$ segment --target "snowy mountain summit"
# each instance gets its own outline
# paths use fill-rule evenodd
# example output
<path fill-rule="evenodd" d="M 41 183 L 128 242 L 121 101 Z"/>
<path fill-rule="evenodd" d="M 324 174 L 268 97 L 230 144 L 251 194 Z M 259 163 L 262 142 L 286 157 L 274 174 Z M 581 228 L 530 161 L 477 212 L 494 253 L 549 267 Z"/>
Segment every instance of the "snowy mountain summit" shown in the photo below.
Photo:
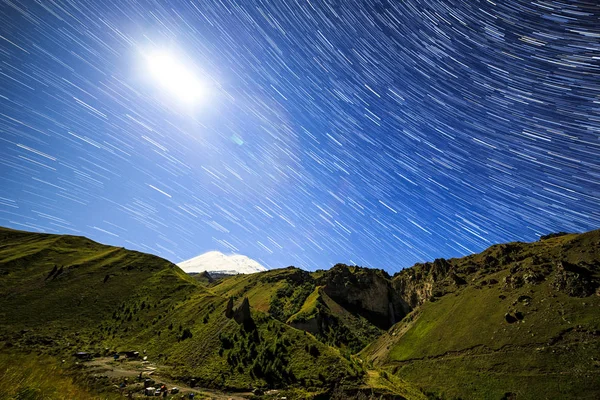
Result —
<path fill-rule="evenodd" d="M 268 270 L 256 261 L 244 255 L 236 254 L 226 255 L 218 251 L 211 251 L 177 264 L 185 273 L 198 273 L 206 271 L 210 274 L 222 274 L 226 275 L 245 274 L 260 272 Z"/>

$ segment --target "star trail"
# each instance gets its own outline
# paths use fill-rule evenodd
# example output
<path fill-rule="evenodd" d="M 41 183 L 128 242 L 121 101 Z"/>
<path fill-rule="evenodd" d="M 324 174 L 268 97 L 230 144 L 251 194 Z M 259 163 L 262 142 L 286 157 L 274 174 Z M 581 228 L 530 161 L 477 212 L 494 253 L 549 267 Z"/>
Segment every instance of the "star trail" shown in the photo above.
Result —
<path fill-rule="evenodd" d="M 582 231 L 600 228 L 600 5 L 595 1 L 419 1 L 274 1 L 140 1 L 0 1 L 0 225 L 17 229 L 83 235 L 98 241 L 156 254 L 176 262 L 213 250 L 242 253 L 273 269 L 290 265 L 309 269 L 324 268 L 342 262 L 396 271 L 420 261 L 470 254 L 498 242 L 536 240 L 539 235 L 557 231 Z M 166 52 L 186 66 L 161 85 L 148 62 L 147 52 Z M 191 101 L 178 101 L 172 89 L 176 77 L 179 91 L 202 86 Z"/>

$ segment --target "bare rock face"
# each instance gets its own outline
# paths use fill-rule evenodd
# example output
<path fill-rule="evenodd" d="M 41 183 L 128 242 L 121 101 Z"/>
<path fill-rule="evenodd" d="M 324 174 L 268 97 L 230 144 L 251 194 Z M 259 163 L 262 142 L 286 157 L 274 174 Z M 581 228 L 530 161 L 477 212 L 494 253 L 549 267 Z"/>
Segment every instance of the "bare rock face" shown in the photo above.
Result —
<path fill-rule="evenodd" d="M 350 311 L 359 314 L 381 329 L 386 329 L 402 318 L 406 313 L 406 308 L 401 299 L 397 294 L 392 286 L 388 275 L 384 271 L 357 267 L 352 267 L 342 264 L 338 264 L 323 275 L 319 283 L 327 295 Z"/>
<path fill-rule="evenodd" d="M 595 292 L 599 285 L 592 277 L 591 273 L 587 268 L 561 261 L 556 264 L 556 272 L 552 284 L 553 288 L 566 294 L 573 297 L 586 297 L 591 295 Z"/>
<path fill-rule="evenodd" d="M 394 279 L 393 284 L 396 290 L 405 300 L 410 310 L 411 310 L 420 305 L 432 297 L 433 293 L 433 283 L 431 279 L 422 280 L 417 277 L 416 274 L 406 274 Z"/>
<path fill-rule="evenodd" d="M 437 259 L 432 263 L 430 262 L 418 264 L 395 275 L 393 281 L 393 286 L 396 292 L 403 300 L 408 307 L 407 312 L 421 305 L 432 298 L 442 285 L 442 283 L 455 286 L 453 287 L 461 286 L 466 284 L 466 280 L 455 273 L 452 264 L 444 259 Z"/>

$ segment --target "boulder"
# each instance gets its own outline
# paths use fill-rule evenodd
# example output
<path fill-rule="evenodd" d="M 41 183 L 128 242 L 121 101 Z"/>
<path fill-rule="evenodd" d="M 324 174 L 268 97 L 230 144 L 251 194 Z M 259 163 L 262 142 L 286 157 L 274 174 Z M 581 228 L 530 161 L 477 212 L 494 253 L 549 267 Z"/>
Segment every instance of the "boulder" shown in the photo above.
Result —
<path fill-rule="evenodd" d="M 507 322 L 511 324 L 517 322 L 518 320 L 517 318 L 509 313 L 506 313 L 505 316 L 506 323 Z"/>

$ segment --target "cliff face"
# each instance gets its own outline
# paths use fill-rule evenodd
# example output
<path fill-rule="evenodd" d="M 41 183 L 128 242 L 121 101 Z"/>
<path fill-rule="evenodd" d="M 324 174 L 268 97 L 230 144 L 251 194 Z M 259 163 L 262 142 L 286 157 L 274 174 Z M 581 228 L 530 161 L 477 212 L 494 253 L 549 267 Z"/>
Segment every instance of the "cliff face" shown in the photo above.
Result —
<path fill-rule="evenodd" d="M 435 261 L 422 264 L 417 264 L 411 268 L 406 269 L 395 275 L 393 279 L 384 271 L 340 264 L 325 272 L 318 282 L 328 296 L 349 311 L 365 318 L 380 329 L 387 329 L 400 320 L 415 308 L 427 301 L 453 291 L 467 282 L 463 277 L 465 271 L 459 271 L 450 261 L 443 259 L 436 259 Z M 472 267 L 473 272 L 478 268 Z"/>
<path fill-rule="evenodd" d="M 357 267 L 352 267 L 342 264 L 337 264 L 320 278 L 319 285 L 323 286 L 323 291 L 332 299 L 348 310 L 362 316 L 380 329 L 386 329 L 401 319 L 407 312 L 407 305 L 395 291 L 387 274 L 383 271 Z"/>
<path fill-rule="evenodd" d="M 406 313 L 428 301 L 434 301 L 448 293 L 473 284 L 479 288 L 499 285 L 506 289 L 516 289 L 526 286 L 535 286 L 553 277 L 552 288 L 565 293 L 572 297 L 587 297 L 599 290 L 600 283 L 595 276 L 599 268 L 600 255 L 598 249 L 600 242 L 595 239 L 598 235 L 598 230 L 580 235 L 576 235 L 560 233 L 544 236 L 540 241 L 532 243 L 511 243 L 494 245 L 483 252 L 458 259 L 437 259 L 433 262 L 418 264 L 394 274 L 392 285 L 396 293 L 408 306 Z M 500 281 L 489 276 L 504 270 L 508 272 Z"/>
<path fill-rule="evenodd" d="M 467 282 L 456 273 L 455 265 L 442 258 L 434 261 L 421 264 L 417 264 L 411 268 L 403 270 L 395 275 L 392 281 L 392 286 L 399 297 L 403 299 L 408 308 L 404 312 L 408 312 L 416 307 L 433 298 L 453 290 L 453 287 L 462 285 Z"/>

